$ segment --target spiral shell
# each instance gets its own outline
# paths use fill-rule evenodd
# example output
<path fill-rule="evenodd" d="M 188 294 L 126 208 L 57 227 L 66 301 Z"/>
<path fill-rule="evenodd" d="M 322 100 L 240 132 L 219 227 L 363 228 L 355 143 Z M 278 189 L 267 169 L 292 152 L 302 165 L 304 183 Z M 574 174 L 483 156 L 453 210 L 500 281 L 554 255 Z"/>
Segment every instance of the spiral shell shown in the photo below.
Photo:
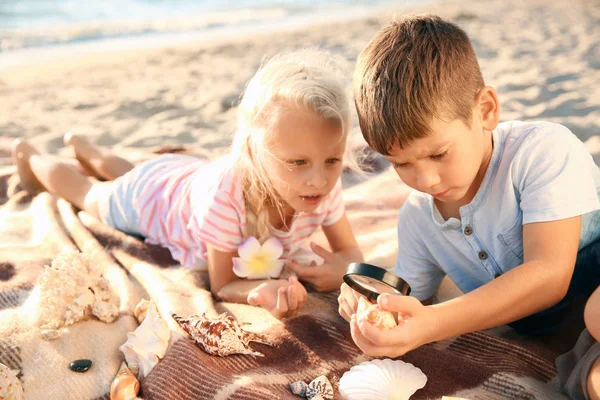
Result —
<path fill-rule="evenodd" d="M 326 376 L 323 375 L 316 378 L 308 384 L 306 391 L 306 396 L 309 400 L 313 400 L 320 396 L 324 399 L 333 399 L 334 394 L 332 385 Z"/>
<path fill-rule="evenodd" d="M 23 389 L 20 381 L 17 377 L 15 373 L 5 365 L 0 363 L 0 399 L 9 400 L 23 400 L 24 396 Z"/>
<path fill-rule="evenodd" d="M 194 315 L 187 318 L 183 318 L 173 313 L 172 316 L 182 328 L 193 339 L 197 346 L 207 353 L 212 355 L 225 356 L 233 354 L 244 354 L 258 356 L 264 356 L 263 354 L 250 348 L 248 344 L 254 342 L 265 344 L 273 347 L 274 345 L 258 334 L 244 330 L 234 318 L 223 313 L 216 318 L 209 318 L 204 314 L 201 316 Z"/>
<path fill-rule="evenodd" d="M 306 392 L 308 385 L 306 382 L 302 381 L 295 381 L 297 382 L 293 382 L 289 385 L 292 393 L 298 396 L 302 397 L 306 397 Z"/>

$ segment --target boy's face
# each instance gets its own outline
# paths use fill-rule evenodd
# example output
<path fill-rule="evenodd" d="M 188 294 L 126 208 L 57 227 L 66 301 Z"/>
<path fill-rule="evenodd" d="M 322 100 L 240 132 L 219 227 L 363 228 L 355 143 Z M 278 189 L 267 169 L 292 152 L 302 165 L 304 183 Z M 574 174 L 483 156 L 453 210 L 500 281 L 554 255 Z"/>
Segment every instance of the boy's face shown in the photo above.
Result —
<path fill-rule="evenodd" d="M 415 140 L 402 149 L 397 145 L 393 147 L 386 159 L 391 162 L 402 181 L 415 190 L 432 195 L 436 201 L 450 205 L 461 206 L 467 204 L 471 201 L 480 185 L 492 153 L 492 146 L 491 133 L 483 129 L 482 123 L 474 117 L 471 128 L 460 120 L 444 121 L 435 118 L 430 126 L 432 132 L 424 138 Z"/>

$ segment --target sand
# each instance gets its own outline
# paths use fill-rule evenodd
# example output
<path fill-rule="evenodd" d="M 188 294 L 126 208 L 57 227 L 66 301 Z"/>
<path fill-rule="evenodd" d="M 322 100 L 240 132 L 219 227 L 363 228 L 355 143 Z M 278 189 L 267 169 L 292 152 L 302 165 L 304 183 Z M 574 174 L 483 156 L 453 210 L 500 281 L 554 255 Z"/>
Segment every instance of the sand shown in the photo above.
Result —
<path fill-rule="evenodd" d="M 317 46 L 338 56 L 348 70 L 348 86 L 356 57 L 380 26 L 394 16 L 407 12 L 434 12 L 457 23 L 470 35 L 479 58 L 486 83 L 497 88 L 501 103 L 501 120 L 546 120 L 565 124 L 587 145 L 600 165 L 600 3 L 591 0 L 553 1 L 459 2 L 415 7 L 399 6 L 384 12 L 345 22 L 325 23 L 294 30 L 212 38 L 196 43 L 173 44 L 166 47 L 79 53 L 60 51 L 53 60 L 29 56 L 27 64 L 0 69 L 0 147 L 14 138 L 26 137 L 43 151 L 66 155 L 62 147 L 62 136 L 68 131 L 88 136 L 95 143 L 111 147 L 116 151 L 144 151 L 164 144 L 194 146 L 211 157 L 226 152 L 235 128 L 235 102 L 262 59 L 278 52 L 308 46 Z M 0 166 L 10 164 L 9 154 L 0 153 Z M 360 137 L 356 122 L 353 130 L 356 137 Z"/>

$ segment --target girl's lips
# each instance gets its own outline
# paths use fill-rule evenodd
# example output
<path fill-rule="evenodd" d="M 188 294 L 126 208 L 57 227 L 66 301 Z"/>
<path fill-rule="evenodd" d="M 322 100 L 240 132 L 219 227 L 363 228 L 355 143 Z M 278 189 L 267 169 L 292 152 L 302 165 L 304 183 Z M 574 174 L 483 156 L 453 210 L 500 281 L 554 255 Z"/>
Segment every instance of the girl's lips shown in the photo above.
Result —
<path fill-rule="evenodd" d="M 448 190 L 435 194 L 432 195 L 435 197 L 442 197 L 447 194 L 449 190 Z"/>
<path fill-rule="evenodd" d="M 319 195 L 315 195 L 317 196 L 300 196 L 304 203 L 305 202 L 307 204 L 312 204 L 310 205 L 317 204 L 321 201 L 321 200 L 323 196 Z"/>

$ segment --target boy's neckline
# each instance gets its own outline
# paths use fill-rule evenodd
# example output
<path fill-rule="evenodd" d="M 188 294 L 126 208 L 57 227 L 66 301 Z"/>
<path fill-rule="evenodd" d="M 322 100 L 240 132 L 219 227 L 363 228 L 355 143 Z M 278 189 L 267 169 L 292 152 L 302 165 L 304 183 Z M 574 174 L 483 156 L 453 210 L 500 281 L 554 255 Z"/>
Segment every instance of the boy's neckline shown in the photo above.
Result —
<path fill-rule="evenodd" d="M 485 198 L 487 190 L 497 170 L 501 154 L 503 150 L 504 144 L 501 138 L 501 133 L 497 127 L 491 132 L 492 142 L 492 154 L 481 183 L 473 198 L 469 203 L 459 207 L 459 213 L 462 217 L 466 212 L 474 213 L 479 207 Z M 438 209 L 435 203 L 433 196 L 427 195 L 432 212 L 432 217 L 435 223 L 441 227 L 445 227 L 451 229 L 458 229 L 461 225 L 461 219 L 453 217 L 451 217 L 446 220 Z"/>

